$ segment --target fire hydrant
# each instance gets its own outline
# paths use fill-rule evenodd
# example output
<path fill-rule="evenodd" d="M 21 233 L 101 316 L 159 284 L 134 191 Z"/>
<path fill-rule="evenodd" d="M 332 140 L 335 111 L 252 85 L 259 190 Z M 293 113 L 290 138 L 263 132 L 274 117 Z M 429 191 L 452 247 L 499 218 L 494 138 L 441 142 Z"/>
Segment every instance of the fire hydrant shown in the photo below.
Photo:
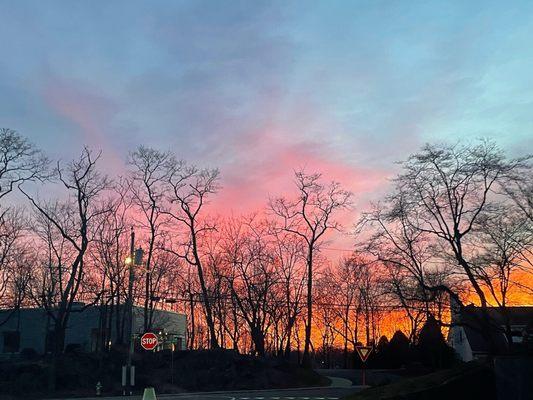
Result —
<path fill-rule="evenodd" d="M 96 385 L 96 396 L 101 396 L 102 385 L 100 381 L 98 381 Z"/>

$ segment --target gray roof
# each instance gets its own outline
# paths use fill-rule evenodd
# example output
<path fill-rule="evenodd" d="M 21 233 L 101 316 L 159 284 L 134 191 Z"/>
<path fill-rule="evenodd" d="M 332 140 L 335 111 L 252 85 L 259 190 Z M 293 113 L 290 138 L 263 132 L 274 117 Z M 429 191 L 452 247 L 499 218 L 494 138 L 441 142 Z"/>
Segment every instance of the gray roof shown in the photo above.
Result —
<path fill-rule="evenodd" d="M 498 350 L 505 350 L 508 346 L 507 340 L 502 329 L 508 320 L 511 327 L 515 326 L 526 327 L 526 329 L 533 329 L 533 307 L 523 306 L 517 307 L 507 307 L 503 309 L 496 307 L 488 307 L 487 312 L 492 328 L 489 334 L 494 344 Z M 463 323 L 464 330 L 471 348 L 473 352 L 485 353 L 489 351 L 489 342 L 486 334 L 481 322 L 483 314 L 481 308 L 471 305 L 466 307 L 461 311 L 458 322 Z"/>

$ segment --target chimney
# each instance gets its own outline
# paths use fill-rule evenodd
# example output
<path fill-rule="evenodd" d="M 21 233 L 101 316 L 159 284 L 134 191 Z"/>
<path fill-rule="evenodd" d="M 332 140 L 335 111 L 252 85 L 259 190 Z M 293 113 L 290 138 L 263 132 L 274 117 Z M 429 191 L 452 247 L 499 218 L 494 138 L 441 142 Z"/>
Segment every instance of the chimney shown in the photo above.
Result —
<path fill-rule="evenodd" d="M 454 296 L 450 294 L 450 302 L 451 318 L 451 322 L 454 323 L 460 322 L 461 310 L 461 304 L 456 300 L 455 296 Z"/>

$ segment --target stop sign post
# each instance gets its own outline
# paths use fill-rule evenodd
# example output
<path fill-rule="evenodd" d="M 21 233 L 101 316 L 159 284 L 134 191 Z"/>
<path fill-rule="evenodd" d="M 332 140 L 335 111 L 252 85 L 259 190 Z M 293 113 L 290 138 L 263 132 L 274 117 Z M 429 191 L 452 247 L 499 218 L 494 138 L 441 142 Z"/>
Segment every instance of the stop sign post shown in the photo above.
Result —
<path fill-rule="evenodd" d="M 141 347 L 146 350 L 152 350 L 156 348 L 158 344 L 158 337 L 154 333 L 150 332 L 143 334 L 141 338 Z"/>

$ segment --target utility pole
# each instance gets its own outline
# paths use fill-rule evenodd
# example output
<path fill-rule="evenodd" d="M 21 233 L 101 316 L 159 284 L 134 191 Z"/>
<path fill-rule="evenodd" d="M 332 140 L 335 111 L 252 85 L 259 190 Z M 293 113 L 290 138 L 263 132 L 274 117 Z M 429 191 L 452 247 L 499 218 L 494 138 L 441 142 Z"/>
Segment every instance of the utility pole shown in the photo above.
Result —
<path fill-rule="evenodd" d="M 129 276 L 127 312 L 128 318 L 128 328 L 129 348 L 126 367 L 123 373 L 123 383 L 125 383 L 125 387 L 123 393 L 125 396 L 126 394 L 132 395 L 133 385 L 132 358 L 134 349 L 133 326 L 133 289 L 135 276 L 134 271 L 135 256 L 134 252 L 135 238 L 135 234 L 132 226 L 131 231 L 130 254 L 126 261 L 129 266 Z"/>
<path fill-rule="evenodd" d="M 150 272 L 147 267 L 145 273 L 145 290 L 144 313 L 144 330 L 145 332 L 149 331 L 150 321 L 151 319 L 149 315 L 151 307 L 152 307 L 152 301 L 150 297 L 150 281 L 151 275 L 150 277 Z"/>

